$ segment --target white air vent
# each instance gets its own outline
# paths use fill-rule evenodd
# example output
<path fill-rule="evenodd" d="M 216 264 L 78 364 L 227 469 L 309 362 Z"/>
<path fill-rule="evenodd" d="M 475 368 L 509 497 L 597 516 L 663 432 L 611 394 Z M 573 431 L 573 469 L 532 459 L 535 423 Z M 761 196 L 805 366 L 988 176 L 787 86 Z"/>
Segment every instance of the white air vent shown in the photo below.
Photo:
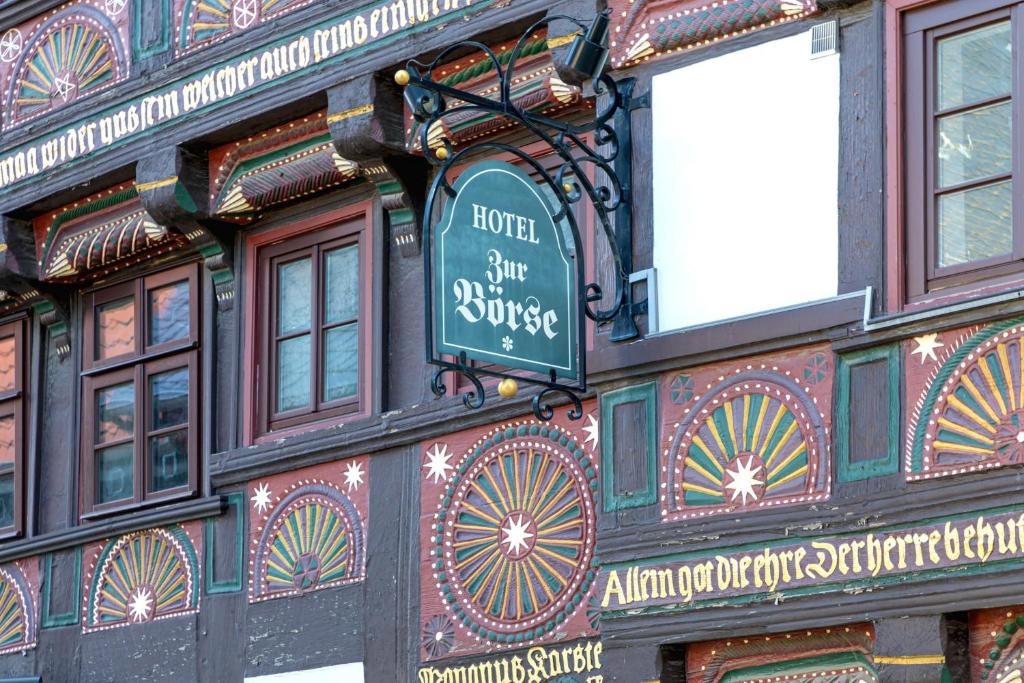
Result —
<path fill-rule="evenodd" d="M 838 53 L 839 49 L 838 41 L 839 37 L 839 26 L 837 18 L 817 25 L 811 28 L 811 58 L 814 59 Z"/>

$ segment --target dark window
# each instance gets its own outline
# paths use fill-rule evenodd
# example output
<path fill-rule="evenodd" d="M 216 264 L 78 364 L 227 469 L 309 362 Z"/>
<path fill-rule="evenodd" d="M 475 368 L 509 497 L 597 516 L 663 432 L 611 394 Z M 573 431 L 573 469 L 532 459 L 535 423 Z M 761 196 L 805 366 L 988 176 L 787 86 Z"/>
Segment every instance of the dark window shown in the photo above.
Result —
<path fill-rule="evenodd" d="M 198 480 L 198 326 L 199 288 L 198 265 L 191 264 L 88 292 L 85 298 L 85 323 L 82 442 L 82 512 L 87 516 L 195 494 Z"/>
<path fill-rule="evenodd" d="M 362 218 L 261 248 L 259 252 L 259 277 L 268 286 L 260 289 L 259 367 L 265 369 L 265 375 L 258 370 L 261 388 L 257 407 L 262 433 L 358 411 L 360 407 L 360 382 L 363 291 L 360 271 Z"/>
<path fill-rule="evenodd" d="M 22 530 L 23 492 L 24 415 L 23 410 L 24 397 L 25 335 L 25 320 L 0 325 L 0 538 L 18 535 Z"/>
<path fill-rule="evenodd" d="M 1017 72 L 1020 60 L 1021 7 L 1013 3 L 944 3 L 906 15 L 904 25 L 905 67 L 904 83 L 907 144 L 906 160 L 908 244 L 908 292 L 911 299 L 937 291 L 974 285 L 978 282 L 1018 274 L 1024 257 L 1024 206 L 1014 200 L 1024 188 L 1024 178 L 1020 172 L 1021 138 L 1013 122 L 1019 121 Z M 997 9 L 977 15 L 980 6 Z"/>

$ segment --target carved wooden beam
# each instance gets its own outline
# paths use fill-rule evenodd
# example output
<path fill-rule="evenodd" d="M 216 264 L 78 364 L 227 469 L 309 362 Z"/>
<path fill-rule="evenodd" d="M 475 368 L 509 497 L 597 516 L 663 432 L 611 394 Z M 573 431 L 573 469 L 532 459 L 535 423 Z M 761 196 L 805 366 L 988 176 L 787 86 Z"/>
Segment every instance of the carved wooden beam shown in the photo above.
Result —
<path fill-rule="evenodd" d="M 235 295 L 235 279 L 233 271 L 233 228 L 209 218 L 207 209 L 208 171 L 205 159 L 179 147 L 161 150 L 139 161 L 136 170 L 136 185 L 142 204 L 153 219 L 162 225 L 172 227 L 182 233 L 201 255 L 214 283 L 218 307 L 222 310 L 231 309 Z"/>
<path fill-rule="evenodd" d="M 70 291 L 65 287 L 41 281 L 32 224 L 7 216 L 0 216 L 0 313 L 6 313 L 27 304 L 31 305 L 39 317 L 40 321 L 48 330 L 55 344 L 59 359 L 63 361 L 70 353 Z"/>
<path fill-rule="evenodd" d="M 367 179 L 375 184 L 381 195 L 391 237 L 403 256 L 414 256 L 421 251 L 421 222 L 428 172 L 426 160 L 406 154 L 404 140 L 404 107 L 400 89 L 390 80 L 382 76 L 368 75 L 345 82 L 328 90 L 328 126 L 337 151 L 344 158 L 357 163 Z"/>

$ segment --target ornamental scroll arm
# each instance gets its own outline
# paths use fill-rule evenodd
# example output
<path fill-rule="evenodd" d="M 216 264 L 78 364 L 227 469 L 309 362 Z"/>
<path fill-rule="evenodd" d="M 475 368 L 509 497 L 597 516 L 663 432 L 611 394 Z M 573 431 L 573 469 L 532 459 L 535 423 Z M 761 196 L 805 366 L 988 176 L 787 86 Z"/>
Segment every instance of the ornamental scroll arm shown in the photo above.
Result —
<path fill-rule="evenodd" d="M 533 374 L 525 376 L 472 364 L 463 356 L 454 361 L 435 354 L 433 323 L 428 312 L 427 331 L 428 362 L 441 367 L 431 386 L 436 396 L 445 394 L 439 376 L 448 372 L 468 378 L 474 386 L 467 407 L 478 407 L 484 403 L 484 386 L 478 379 L 479 374 L 504 378 L 498 390 L 503 396 L 514 395 L 516 379 L 542 387 L 532 406 L 538 419 L 550 419 L 553 413 L 545 398 L 555 393 L 567 396 L 572 405 L 569 416 L 577 420 L 582 415 L 579 394 L 586 391 L 585 352 L 585 319 L 612 324 L 611 341 L 620 342 L 641 336 L 634 318 L 647 312 L 647 301 L 634 301 L 630 281 L 632 267 L 631 184 L 631 111 L 647 105 L 647 97 L 633 97 L 634 78 L 617 80 L 605 73 L 609 18 L 606 10 L 588 24 L 564 14 L 551 14 L 529 26 L 512 48 L 499 54 L 483 43 L 469 40 L 450 45 L 429 62 L 411 60 L 394 76 L 419 127 L 420 149 L 436 171 L 422 215 L 427 310 L 431 310 L 431 293 L 442 286 L 432 281 L 432 220 L 436 220 L 435 203 L 453 202 L 462 181 L 451 183 L 451 171 L 481 153 L 512 158 L 534 178 L 553 204 L 550 218 L 564 230 L 575 247 L 573 258 L 578 269 L 575 290 L 578 311 L 576 366 L 562 373 L 513 364 L 513 368 L 528 369 Z M 513 85 L 517 80 L 517 64 L 528 42 L 553 25 L 575 28 L 563 63 L 556 70 L 577 82 L 589 81 L 599 104 L 592 120 L 582 124 L 556 119 L 523 107 L 513 98 Z M 542 141 L 557 158 L 556 166 L 542 165 L 518 146 L 485 140 L 457 148 L 447 133 L 449 122 L 480 114 L 494 116 Z M 599 283 L 583 281 L 581 233 L 574 208 L 585 199 L 608 243 L 614 287 L 608 308 L 598 308 L 606 297 Z M 484 93 L 459 88 L 457 82 L 443 78 L 443 66 L 456 54 L 477 53 L 496 75 L 496 88 Z M 502 339 L 510 356 L 513 340 Z M 559 377 L 576 379 L 575 386 L 562 382 Z"/>

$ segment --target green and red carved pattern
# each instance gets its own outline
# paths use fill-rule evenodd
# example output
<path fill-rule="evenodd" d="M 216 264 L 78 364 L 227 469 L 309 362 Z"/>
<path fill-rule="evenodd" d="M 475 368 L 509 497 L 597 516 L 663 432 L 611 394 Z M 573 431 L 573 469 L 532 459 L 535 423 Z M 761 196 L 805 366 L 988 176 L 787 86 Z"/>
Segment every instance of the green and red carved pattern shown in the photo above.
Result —
<path fill-rule="evenodd" d="M 976 328 L 925 335 L 906 342 L 904 346 L 908 365 L 908 400 L 913 406 L 909 420 L 907 439 L 907 473 L 911 480 L 958 474 L 1024 463 L 1024 319 L 1014 319 L 993 324 L 981 329 Z"/>
<path fill-rule="evenodd" d="M 40 246 L 41 278 L 50 281 L 72 282 L 100 277 L 162 254 L 185 247 L 188 243 L 184 236 L 157 223 L 143 208 L 133 183 L 124 183 L 37 218 L 34 225 L 37 242 Z"/>
<path fill-rule="evenodd" d="M 823 500 L 830 494 L 829 419 L 820 409 L 830 405 L 831 387 L 830 354 L 813 350 L 731 366 L 717 366 L 665 377 L 666 408 L 663 431 L 667 439 L 662 461 L 662 518 L 675 520 Z"/>
<path fill-rule="evenodd" d="M 210 194 L 211 212 L 223 218 L 245 221 L 255 219 L 267 208 L 344 184 L 360 176 L 360 169 L 356 164 L 341 157 L 334 148 L 327 126 L 325 115 L 321 112 L 211 151 L 211 183 Z"/>
<path fill-rule="evenodd" d="M 4 126 L 9 127 L 24 123 L 55 110 L 70 106 L 81 99 L 110 88 L 128 77 L 130 65 L 128 49 L 129 14 L 126 0 L 82 0 L 66 4 L 20 25 L 6 29 L 0 36 L 0 77 L 4 90 Z M 67 145 L 86 145 L 86 141 L 73 137 L 66 141 Z M 89 135 L 98 136 L 102 131 L 95 131 Z"/>
<path fill-rule="evenodd" d="M 266 21 L 311 4 L 313 0 L 176 0 L 177 36 L 176 44 L 177 54 L 185 54 L 197 49 L 223 40 L 260 25 Z"/>
<path fill-rule="evenodd" d="M 971 680 L 998 683 L 1012 683 L 1024 680 L 1024 606 L 1008 607 L 971 612 L 969 616 L 970 650 L 970 658 L 972 669 Z"/>
<path fill-rule="evenodd" d="M 613 0 L 610 4 L 614 18 L 611 41 L 611 61 L 616 68 L 667 53 L 696 47 L 768 26 L 803 18 L 817 12 L 817 0 L 726 0 L 722 2 L 708 3 L 703 0 L 676 1 L 662 0 Z"/>
<path fill-rule="evenodd" d="M 421 579 L 423 612 L 432 617 L 425 625 L 421 653 L 425 660 L 532 645 L 556 638 L 593 636 L 599 624 L 589 604 L 598 571 L 595 555 L 596 525 L 595 495 L 599 484 L 595 456 L 596 438 L 578 438 L 565 424 L 522 420 L 500 425 L 484 433 L 451 435 L 446 444 L 424 444 L 423 521 L 424 572 Z"/>

